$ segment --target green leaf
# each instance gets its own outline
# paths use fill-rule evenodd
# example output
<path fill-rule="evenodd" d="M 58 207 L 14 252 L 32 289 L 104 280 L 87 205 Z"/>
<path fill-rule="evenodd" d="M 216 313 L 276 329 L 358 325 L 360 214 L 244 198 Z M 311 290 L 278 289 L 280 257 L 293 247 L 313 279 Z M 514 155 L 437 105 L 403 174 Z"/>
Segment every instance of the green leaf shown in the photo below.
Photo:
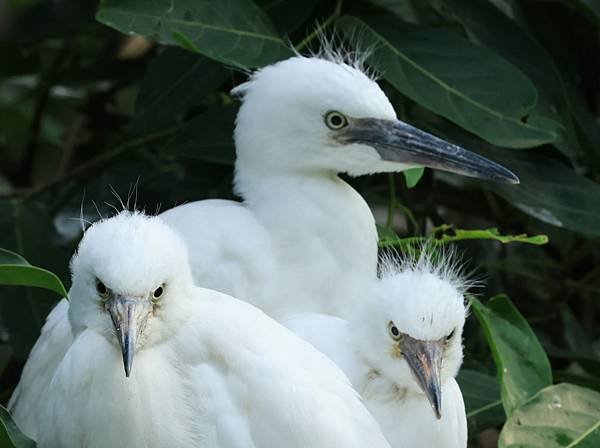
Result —
<path fill-rule="evenodd" d="M 404 247 L 429 241 L 435 244 L 447 244 L 467 240 L 494 240 L 505 244 L 514 242 L 541 245 L 548 243 L 548 237 L 545 235 L 539 235 L 529 236 L 525 234 L 511 235 L 503 235 L 495 228 L 470 230 L 460 229 L 453 229 L 452 226 L 445 225 L 436 230 L 432 236 L 422 236 L 401 238 L 388 236 L 381 238 L 379 243 L 380 247 Z M 440 230 L 442 233 L 438 234 Z"/>
<path fill-rule="evenodd" d="M 67 292 L 59 278 L 51 272 L 38 267 L 32 266 L 21 256 L 13 252 L 0 248 L 0 284 L 4 285 L 25 286 L 44 288 L 55 292 L 62 297 L 67 297 Z"/>
<path fill-rule="evenodd" d="M 18 254 L 14 252 L 10 251 L 6 249 L 0 248 L 0 265 L 10 264 L 25 265 L 29 265 L 25 258 Z"/>
<path fill-rule="evenodd" d="M 96 17 L 99 21 L 124 33 L 147 36 L 166 44 L 180 45 L 187 49 L 197 51 L 208 57 L 229 65 L 244 68 L 252 68 L 266 65 L 293 55 L 292 51 L 279 36 L 266 14 L 250 0 L 224 0 L 217 2 L 206 0 L 183 0 L 176 2 L 169 0 L 159 0 L 148 2 L 141 0 L 102 0 Z"/>
<path fill-rule="evenodd" d="M 584 388 L 570 384 L 560 384 L 543 389 L 522 406 L 514 411 L 503 428 L 499 441 L 499 448 L 530 448 L 538 447 L 549 448 L 592 448 L 600 446 L 600 393 Z"/>
<path fill-rule="evenodd" d="M 497 183 L 481 181 L 481 185 L 501 196 L 515 207 L 539 220 L 552 225 L 590 235 L 600 235 L 600 185 L 574 171 L 562 163 L 537 151 L 513 151 L 491 146 L 472 137 L 455 127 L 448 124 L 435 123 L 430 129 L 444 138 L 462 145 L 507 167 L 519 177 L 520 185 L 504 185 Z"/>
<path fill-rule="evenodd" d="M 36 447 L 36 443 L 21 432 L 6 409 L 0 405 L 0 447 L 5 448 L 32 448 Z"/>
<path fill-rule="evenodd" d="M 533 151 L 516 152 L 497 149 L 478 151 L 507 167 L 517 175 L 521 181 L 519 185 L 508 187 L 504 185 L 487 183 L 486 186 L 522 211 L 542 221 L 552 225 L 591 235 L 600 235 L 600 185 L 578 174 L 560 162 Z"/>
<path fill-rule="evenodd" d="M 55 225 L 47 210 L 52 200 L 50 196 L 38 201 L 6 200 L 0 199 L 0 246 L 20 255 L 32 265 L 23 264 L 23 260 L 19 259 L 7 252 L 3 252 L 3 259 L 12 264 L 2 266 L 2 276 L 10 276 L 7 283 L 15 284 L 11 274 L 3 266 L 16 266 L 19 276 L 35 275 L 37 280 L 46 282 L 54 287 L 49 289 L 9 286 L 0 286 L 0 335 L 9 336 L 17 359 L 24 360 L 32 345 L 38 339 L 40 329 L 48 313 L 57 300 L 57 292 L 64 297 L 64 290 L 53 274 L 34 266 L 51 266 L 53 272 L 63 278 L 68 278 L 68 265 L 73 246 L 61 244 L 61 237 L 57 234 Z M 77 216 L 81 198 L 78 197 L 76 212 L 68 213 L 67 216 Z"/>
<path fill-rule="evenodd" d="M 221 65 L 205 57 L 176 48 L 165 48 L 151 63 L 146 74 L 143 78 L 135 109 L 135 115 L 129 128 L 130 132 L 138 134 L 152 132 L 172 125 L 187 112 L 192 108 L 201 105 L 209 93 L 223 83 L 228 73 Z"/>
<path fill-rule="evenodd" d="M 403 176 L 404 174 L 407 188 L 411 188 L 415 187 L 425 172 L 423 167 L 419 167 L 417 168 L 413 168 L 403 171 Z"/>
<path fill-rule="evenodd" d="M 571 0 L 566 2 L 570 5 L 576 6 L 577 7 L 588 16 L 590 20 L 598 26 L 600 26 L 600 0 Z"/>
<path fill-rule="evenodd" d="M 534 84 L 541 96 L 532 114 L 558 122 L 555 128 L 561 139 L 554 144 L 569 157 L 576 158 L 581 152 L 570 115 L 569 98 L 559 70 L 547 50 L 513 20 L 508 17 L 489 1 L 449 0 L 430 0 L 437 10 L 459 21 L 465 28 L 471 39 L 493 50 L 524 72 Z"/>
<path fill-rule="evenodd" d="M 349 39 L 360 29 L 362 45 L 369 45 L 375 49 L 369 61 L 388 81 L 402 93 L 430 110 L 447 118 L 467 130 L 496 145 L 519 148 L 536 146 L 557 140 L 556 124 L 548 120 L 538 121 L 528 116 L 536 105 L 537 92 L 527 77 L 508 62 L 491 52 L 447 31 L 414 26 L 387 18 L 370 19 L 366 21 L 353 17 L 345 16 L 338 20 L 337 25 Z"/>
<path fill-rule="evenodd" d="M 305 0 L 301 1 L 295 0 L 263 0 L 256 3 L 263 7 L 279 31 L 284 35 L 289 34 L 297 30 L 309 17 L 318 3 L 318 0 Z"/>
<path fill-rule="evenodd" d="M 523 404 L 541 389 L 552 383 L 552 375 L 549 361 L 540 343 L 525 319 L 506 296 L 500 295 L 493 298 L 485 305 L 473 297 L 471 303 L 472 308 L 483 328 L 488 342 L 492 351 L 501 384 L 501 395 L 504 408 L 507 415 L 511 415 L 514 410 Z"/>
<path fill-rule="evenodd" d="M 502 408 L 502 403 L 500 397 L 500 389 L 497 378 L 477 371 L 462 368 L 459 373 L 457 380 L 464 398 L 470 434 L 474 434 L 491 427 L 495 427 L 501 424 L 505 421 L 505 415 Z"/>
<path fill-rule="evenodd" d="M 166 142 L 164 151 L 179 157 L 191 158 L 207 162 L 225 165 L 233 165 L 235 154 L 233 135 L 234 123 L 238 108 L 237 103 L 225 106 L 212 108 L 194 118 L 179 132 L 171 139 Z"/>
<path fill-rule="evenodd" d="M 563 302 L 560 306 L 560 313 L 563 325 L 564 333 L 564 338 L 569 348 L 574 351 L 582 353 L 588 353 L 593 350 L 592 343 L 585 332 L 583 328 L 568 305 Z"/>

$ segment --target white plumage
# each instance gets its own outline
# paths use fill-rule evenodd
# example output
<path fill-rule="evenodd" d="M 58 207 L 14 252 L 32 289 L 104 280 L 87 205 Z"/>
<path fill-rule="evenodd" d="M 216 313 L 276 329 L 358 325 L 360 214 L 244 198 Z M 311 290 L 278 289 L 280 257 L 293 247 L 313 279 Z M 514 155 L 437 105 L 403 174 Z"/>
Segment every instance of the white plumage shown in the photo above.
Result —
<path fill-rule="evenodd" d="M 50 315 L 25 367 L 22 378 L 9 404 L 17 424 L 42 447 L 209 447 L 213 448 L 330 447 L 340 444 L 346 447 L 385 447 L 389 446 L 345 376 L 333 362 L 251 305 L 214 291 L 194 287 L 190 273 L 185 246 L 178 236 L 158 218 L 124 212 L 115 217 L 96 223 L 86 231 L 71 265 L 73 282 L 68 301 L 62 300 Z M 123 373 L 123 362 L 129 377 Z"/>
<path fill-rule="evenodd" d="M 339 56 L 329 60 L 318 57 L 307 58 L 298 56 L 261 69 L 246 83 L 233 90 L 243 98 L 236 122 L 235 137 L 237 157 L 235 168 L 235 189 L 245 203 L 217 200 L 193 202 L 166 211 L 161 217 L 181 232 L 190 251 L 192 271 L 197 284 L 231 294 L 254 304 L 275 318 L 301 312 L 318 312 L 345 316 L 354 306 L 347 301 L 356 288 L 355 281 L 376 279 L 377 251 L 377 235 L 373 215 L 362 197 L 339 177 L 337 173 L 347 173 L 354 176 L 382 172 L 400 171 L 413 166 L 429 166 L 473 176 L 514 182 L 517 178 L 504 168 L 397 120 L 394 109 L 380 87 L 356 66 L 342 62 Z"/>
<path fill-rule="evenodd" d="M 362 396 L 368 409 L 378 422 L 392 447 L 431 448 L 465 448 L 467 444 L 467 422 L 462 394 L 454 378 L 462 361 L 461 337 L 466 313 L 463 296 L 465 282 L 449 264 L 450 257 L 434 263 L 427 255 L 416 261 L 405 261 L 399 265 L 393 265 L 387 260 L 382 279 L 364 292 L 365 301 L 349 320 L 321 314 L 302 314 L 285 319 L 282 323 L 334 360 L 349 377 L 354 387 Z M 438 411 L 442 418 L 435 418 Z"/>

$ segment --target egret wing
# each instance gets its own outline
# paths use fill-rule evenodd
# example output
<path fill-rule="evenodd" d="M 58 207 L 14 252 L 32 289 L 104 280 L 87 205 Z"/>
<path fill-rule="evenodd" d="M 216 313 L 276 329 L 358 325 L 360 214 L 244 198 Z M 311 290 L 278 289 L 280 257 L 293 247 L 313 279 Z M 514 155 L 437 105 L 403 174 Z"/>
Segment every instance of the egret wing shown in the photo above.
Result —
<path fill-rule="evenodd" d="M 30 353 L 29 358 L 22 373 L 20 381 L 9 402 L 9 409 L 20 428 L 29 436 L 36 439 L 35 432 L 40 423 L 37 419 L 39 414 L 34 411 L 44 397 L 45 392 L 52 379 L 57 367 L 73 342 L 73 333 L 68 317 L 69 301 L 63 298 L 48 315 L 40 336 Z"/>
<path fill-rule="evenodd" d="M 197 298 L 200 308 L 196 314 L 199 318 L 189 325 L 184 339 L 203 341 L 204 349 L 192 351 L 183 356 L 195 357 L 193 386 L 199 402 L 203 402 L 204 418 L 213 423 L 215 439 L 224 444 L 215 446 L 231 448 L 254 446 L 260 448 L 276 446 L 326 448 L 338 445 L 349 447 L 389 447 L 381 431 L 344 374 L 331 360 L 250 304 L 213 292 L 210 301 L 205 297 Z"/>

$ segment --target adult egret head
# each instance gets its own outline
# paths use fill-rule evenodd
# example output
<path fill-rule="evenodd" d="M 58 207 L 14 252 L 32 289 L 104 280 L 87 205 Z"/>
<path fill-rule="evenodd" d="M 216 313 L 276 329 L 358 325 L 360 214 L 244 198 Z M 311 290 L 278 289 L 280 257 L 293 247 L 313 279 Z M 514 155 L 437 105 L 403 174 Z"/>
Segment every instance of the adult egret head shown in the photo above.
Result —
<path fill-rule="evenodd" d="M 379 86 L 359 68 L 343 62 L 316 57 L 297 56 L 266 67 L 256 72 L 249 81 L 232 91 L 243 96 L 243 103 L 238 115 L 235 136 L 238 160 L 237 167 L 239 177 L 243 170 L 252 170 L 254 174 L 262 172 L 343 172 L 353 175 L 398 171 L 417 166 L 422 166 L 444 170 L 468 176 L 518 184 L 518 178 L 508 170 L 489 160 L 420 130 L 399 120 L 389 100 Z"/>
<path fill-rule="evenodd" d="M 175 325 L 173 310 L 182 305 L 182 299 L 171 300 L 172 297 L 186 297 L 185 291 L 193 286 L 184 244 L 167 225 L 159 219 L 138 213 L 122 212 L 112 218 L 100 221 L 87 229 L 71 262 L 72 279 L 71 300 L 69 315 L 75 332 L 84 329 L 94 330 L 119 347 L 122 353 L 126 377 L 130 376 L 135 352 L 145 346 L 158 343 L 173 333 Z"/>
<path fill-rule="evenodd" d="M 462 333 L 466 315 L 464 299 L 465 282 L 457 271 L 456 263 L 449 262 L 447 256 L 443 257 L 444 261 L 432 262 L 430 256 L 424 255 L 417 260 L 403 263 L 399 271 L 393 264 L 387 271 L 375 289 L 371 298 L 349 323 L 357 349 L 373 370 L 394 384 L 398 389 L 425 394 L 438 418 L 441 418 L 442 401 L 441 390 L 446 380 L 456 375 L 462 362 Z"/>

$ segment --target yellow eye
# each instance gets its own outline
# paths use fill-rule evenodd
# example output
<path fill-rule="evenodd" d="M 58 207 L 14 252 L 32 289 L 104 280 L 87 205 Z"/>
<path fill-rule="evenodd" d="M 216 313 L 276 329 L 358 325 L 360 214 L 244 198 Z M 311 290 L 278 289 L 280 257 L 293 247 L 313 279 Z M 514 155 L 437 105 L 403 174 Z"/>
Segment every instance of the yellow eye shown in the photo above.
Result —
<path fill-rule="evenodd" d="M 396 341 L 401 339 L 402 335 L 399 330 L 391 320 L 388 324 L 388 330 L 391 337 Z"/>
<path fill-rule="evenodd" d="M 347 119 L 344 115 L 339 112 L 335 111 L 329 111 L 325 116 L 325 123 L 328 128 L 332 130 L 338 130 L 345 127 L 348 123 Z"/>

